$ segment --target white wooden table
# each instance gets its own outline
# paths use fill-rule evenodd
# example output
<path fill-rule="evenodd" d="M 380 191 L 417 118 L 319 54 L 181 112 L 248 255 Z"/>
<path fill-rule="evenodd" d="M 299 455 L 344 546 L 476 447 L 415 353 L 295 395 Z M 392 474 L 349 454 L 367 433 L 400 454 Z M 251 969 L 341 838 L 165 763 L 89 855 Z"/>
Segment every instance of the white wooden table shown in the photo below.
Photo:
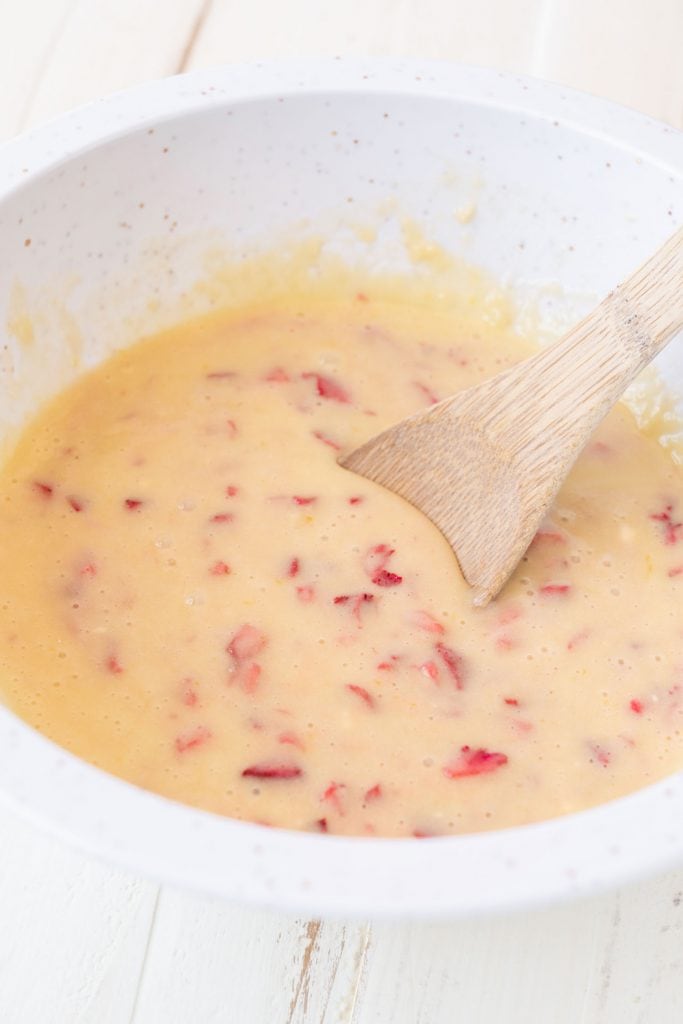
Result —
<path fill-rule="evenodd" d="M 683 1020 L 683 870 L 579 905 L 500 920 L 450 925 L 344 924 L 293 919 L 211 903 L 88 860 L 3 811 L 0 815 L 0 1024 L 326 1024 L 547 1024 L 677 1024 Z M 387 54 L 463 60 L 551 78 L 621 101 L 683 128 L 683 0 L 222 0 L 0 0 L 0 140 L 94 96 L 159 76 L 230 61 L 294 55 Z"/>

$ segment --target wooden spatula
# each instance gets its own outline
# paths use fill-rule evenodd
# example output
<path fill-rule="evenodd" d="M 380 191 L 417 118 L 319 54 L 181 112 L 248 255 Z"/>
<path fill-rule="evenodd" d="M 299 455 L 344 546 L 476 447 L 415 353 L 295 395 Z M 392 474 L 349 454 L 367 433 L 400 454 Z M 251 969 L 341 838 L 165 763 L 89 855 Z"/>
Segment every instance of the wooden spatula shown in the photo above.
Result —
<path fill-rule="evenodd" d="M 465 390 L 405 420 L 339 459 L 341 465 L 389 488 L 415 505 L 439 527 L 455 552 L 465 579 L 473 587 L 473 604 L 483 606 L 499 593 L 522 557 L 570 469 L 596 427 L 630 383 L 683 326 L 683 227 L 654 255 L 565 336 L 536 355 L 476 387 Z"/>

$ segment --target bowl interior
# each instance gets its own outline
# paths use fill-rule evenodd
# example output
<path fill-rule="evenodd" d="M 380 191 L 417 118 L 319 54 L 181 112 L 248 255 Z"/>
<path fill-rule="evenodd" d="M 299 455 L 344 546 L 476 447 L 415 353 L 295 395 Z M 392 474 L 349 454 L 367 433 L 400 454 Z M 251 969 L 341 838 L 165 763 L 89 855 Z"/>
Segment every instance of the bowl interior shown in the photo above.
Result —
<path fill-rule="evenodd" d="M 212 300 L 196 288 L 220 254 L 239 259 L 298 237 L 319 236 L 327 249 L 387 270 L 408 268 L 400 227 L 406 219 L 449 252 L 488 270 L 523 296 L 533 296 L 550 322 L 584 311 L 672 232 L 681 218 L 683 147 L 677 135 L 635 114 L 553 88 L 484 72 L 442 68 L 335 66 L 214 72 L 154 85 L 79 113 L 7 148 L 0 160 L 0 322 L 6 325 L 0 357 L 0 444 L 8 443 L 38 404 L 80 372 L 145 331 L 172 322 L 191 300 L 195 311 Z M 144 869 L 211 890 L 274 905 L 353 913 L 458 913 L 564 895 L 604 882 L 615 874 L 613 858 L 600 869 L 568 869 L 564 861 L 596 862 L 596 848 L 571 846 L 588 833 L 614 841 L 616 819 L 601 832 L 601 810 L 578 816 L 568 849 L 551 824 L 496 835 L 435 841 L 415 851 L 396 841 L 332 841 L 321 837 L 277 835 L 182 808 L 113 780 L 65 755 L 2 712 L 0 728 L 15 755 L 0 754 L 0 790 L 71 839 Z M 683 393 L 683 353 L 673 347 L 659 362 L 668 382 Z M 530 850 L 536 876 L 515 868 L 521 849 Z M 539 865 L 552 848 L 563 864 L 544 875 Z M 453 857 L 472 865 L 467 884 L 453 872 Z M 477 865 L 488 856 L 497 867 L 486 883 Z M 130 837 L 132 821 L 150 833 L 141 845 Z M 49 794 L 56 763 L 63 796 Z M 188 829 L 198 838 L 193 850 L 177 836 Z M 431 858 L 434 876 L 423 881 L 425 857 Z M 645 865 L 636 852 L 626 874 Z M 219 869 L 218 851 L 228 856 L 229 871 Z M 635 816 L 627 799 L 622 828 Z M 78 792 L 81 810 L 69 805 Z"/>

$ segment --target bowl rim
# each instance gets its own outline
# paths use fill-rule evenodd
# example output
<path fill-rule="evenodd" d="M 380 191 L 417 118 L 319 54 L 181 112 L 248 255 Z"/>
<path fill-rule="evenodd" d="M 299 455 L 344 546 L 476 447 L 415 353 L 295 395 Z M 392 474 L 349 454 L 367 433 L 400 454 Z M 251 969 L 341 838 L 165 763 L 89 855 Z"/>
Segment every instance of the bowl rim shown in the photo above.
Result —
<path fill-rule="evenodd" d="M 97 769 L 47 739 L 0 705 L 0 801 L 38 825 L 86 852 L 156 879 L 242 903 L 285 911 L 346 918 L 451 918 L 533 907 L 589 895 L 683 863 L 683 771 L 629 795 L 586 811 L 522 827 L 415 842 L 408 839 L 349 838 L 273 829 L 201 811 L 156 795 Z M 92 149 L 146 127 L 231 104 L 333 93 L 337 95 L 379 94 L 453 100 L 487 106 L 560 124 L 631 152 L 675 177 L 683 178 L 683 133 L 627 108 L 561 86 L 509 73 L 456 64 L 387 58 L 361 59 L 308 59 L 232 65 L 159 80 L 94 101 L 0 146 L 0 205 L 26 183 Z"/>

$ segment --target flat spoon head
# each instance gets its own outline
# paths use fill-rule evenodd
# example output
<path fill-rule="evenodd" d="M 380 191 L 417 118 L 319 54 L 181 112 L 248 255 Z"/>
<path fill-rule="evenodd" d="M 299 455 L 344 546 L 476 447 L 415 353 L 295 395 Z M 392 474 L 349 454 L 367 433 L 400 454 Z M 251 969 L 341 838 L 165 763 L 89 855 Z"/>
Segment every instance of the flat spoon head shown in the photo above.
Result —
<path fill-rule="evenodd" d="M 485 605 L 499 593 L 527 549 L 571 467 L 599 423 L 636 375 L 683 326 L 683 232 L 681 228 L 653 257 L 558 342 L 507 371 L 407 419 L 339 458 L 339 464 L 384 486 L 410 501 L 438 526 L 454 550 L 464 576 L 472 588 L 474 605 Z"/>

